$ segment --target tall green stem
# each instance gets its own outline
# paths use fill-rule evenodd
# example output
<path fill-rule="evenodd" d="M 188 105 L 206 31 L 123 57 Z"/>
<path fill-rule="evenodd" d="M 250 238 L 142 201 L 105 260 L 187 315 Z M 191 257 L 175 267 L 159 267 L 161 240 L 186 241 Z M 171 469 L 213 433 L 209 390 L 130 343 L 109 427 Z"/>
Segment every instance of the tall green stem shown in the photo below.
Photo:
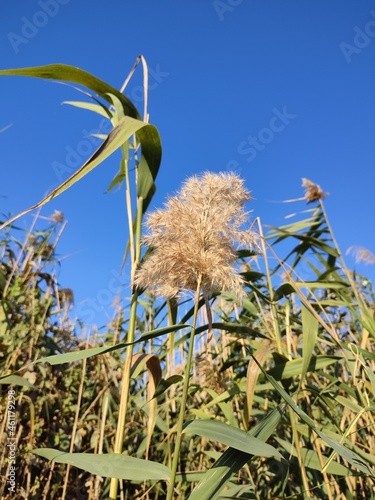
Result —
<path fill-rule="evenodd" d="M 194 349 L 194 342 L 197 320 L 201 283 L 201 278 L 199 278 L 196 291 L 193 320 L 189 342 L 189 346 L 185 374 L 182 397 L 176 433 L 176 441 L 174 451 L 170 481 L 167 493 L 167 500 L 172 500 L 175 486 L 177 469 L 179 461 L 179 456 L 181 447 L 183 426 L 186 408 L 189 385 L 192 360 Z"/>
<path fill-rule="evenodd" d="M 114 453 L 122 453 L 122 448 L 124 436 L 127 409 L 129 398 L 129 392 L 131 377 L 131 371 L 133 351 L 133 345 L 128 345 L 126 352 L 125 364 L 123 370 L 121 395 L 118 419 L 116 437 L 115 442 Z M 128 331 L 127 342 L 134 342 L 134 337 L 136 318 L 137 295 L 133 294 L 132 298 Z M 116 500 L 117 496 L 118 482 L 118 478 L 112 478 L 111 480 L 109 496 L 111 500 Z"/>
<path fill-rule="evenodd" d="M 127 408 L 128 408 L 129 397 L 131 377 L 131 372 L 133 352 L 133 344 L 135 335 L 136 321 L 136 316 L 138 293 L 133 289 L 131 303 L 127 341 L 129 344 L 126 350 L 126 355 L 121 386 L 121 394 L 119 412 L 115 442 L 114 453 L 122 453 L 122 449 L 125 429 Z M 128 174 L 127 160 L 125 163 L 127 204 L 129 225 L 129 237 L 132 266 L 131 271 L 131 281 L 133 286 L 134 275 L 140 259 L 141 237 L 141 225 L 143 209 L 143 198 L 139 196 L 137 208 L 135 234 L 131 214 L 131 207 L 130 186 Z M 109 497 L 112 500 L 116 500 L 118 487 L 118 478 L 111 478 Z"/>

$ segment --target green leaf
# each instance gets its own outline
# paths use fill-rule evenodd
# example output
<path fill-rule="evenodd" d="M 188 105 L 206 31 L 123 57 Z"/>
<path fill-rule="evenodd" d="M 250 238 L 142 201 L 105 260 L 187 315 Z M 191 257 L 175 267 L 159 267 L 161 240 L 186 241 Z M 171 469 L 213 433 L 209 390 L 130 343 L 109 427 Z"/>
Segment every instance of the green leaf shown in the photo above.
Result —
<path fill-rule="evenodd" d="M 131 343 L 122 342 L 116 345 L 93 348 L 45 357 L 38 360 L 35 362 L 42 363 L 47 362 L 53 365 L 77 361 L 101 354 L 124 348 L 130 345 L 134 345 L 147 340 L 179 330 L 186 327 L 186 325 L 177 324 L 171 326 L 149 331 L 144 334 L 137 340 Z"/>
<path fill-rule="evenodd" d="M 300 244 L 292 251 L 298 253 L 302 253 L 301 250 L 302 249 L 306 250 L 311 247 L 315 247 L 325 252 L 329 255 L 336 257 L 340 256 L 337 249 L 326 244 L 320 239 L 317 237 L 308 236 L 299 234 L 295 232 L 286 231 L 281 228 L 277 228 L 277 234 L 276 232 L 269 237 L 273 238 L 278 235 L 281 235 L 280 240 L 284 237 L 292 237 L 300 240 Z M 321 232 L 325 231 L 319 231 L 319 237 L 321 237 Z"/>
<path fill-rule="evenodd" d="M 227 323 L 215 322 L 211 325 L 213 329 L 221 330 L 233 333 L 242 334 L 247 337 L 258 338 L 263 338 L 267 339 L 269 338 L 258 330 L 256 330 L 248 326 L 234 323 Z M 196 330 L 196 335 L 208 330 L 209 324 L 198 327 Z M 186 314 L 181 322 L 185 322 L 188 318 Z"/>
<path fill-rule="evenodd" d="M 304 363 L 304 358 L 298 358 L 293 360 L 278 364 L 274 367 L 266 372 L 267 374 L 273 377 L 277 380 L 284 380 L 301 374 L 303 369 Z M 306 368 L 305 366 L 306 372 L 311 371 L 316 371 L 323 368 L 336 363 L 344 359 L 340 356 L 311 356 L 309 363 Z"/>
<path fill-rule="evenodd" d="M 153 398 L 160 396 L 162 394 L 171 387 L 171 386 L 180 382 L 184 379 L 181 375 L 174 375 L 166 379 L 161 379 L 158 384 L 155 391 Z"/>
<path fill-rule="evenodd" d="M 33 384 L 32 384 L 27 380 L 20 376 L 16 375 L 6 375 L 0 377 L 0 384 L 7 384 L 12 385 L 23 386 L 31 388 L 35 388 Z"/>
<path fill-rule="evenodd" d="M 87 102 L 77 101 L 64 101 L 63 104 L 72 105 L 70 106 L 76 107 L 81 109 L 85 109 L 96 113 L 108 119 L 111 119 L 111 114 L 110 112 L 105 106 L 97 104 Z"/>
<path fill-rule="evenodd" d="M 84 165 L 80 168 L 70 177 L 48 195 L 36 204 L 8 220 L 4 225 L 0 226 L 0 229 L 6 225 L 11 223 L 20 217 L 35 209 L 40 207 L 58 196 L 77 182 L 107 158 L 134 134 L 142 128 L 150 128 L 155 129 L 155 133 L 157 134 L 155 127 L 138 120 L 125 116 L 119 123 L 110 133 L 104 141 Z M 149 193 L 147 193 L 146 198 Z"/>
<path fill-rule="evenodd" d="M 220 405 L 220 403 L 242 392 L 246 392 L 246 380 L 244 379 L 237 384 L 233 384 L 233 386 L 229 389 L 221 393 L 215 398 L 204 405 L 201 405 L 201 409 L 207 409 L 216 405 Z"/>
<path fill-rule="evenodd" d="M 147 460 L 144 460 L 120 454 L 111 453 L 105 454 L 71 453 L 67 453 L 56 449 L 48 448 L 41 448 L 32 450 L 34 454 L 61 464 L 68 464 L 98 476 L 138 481 L 151 480 L 164 480 L 168 481 L 170 476 L 170 470 L 165 466 L 161 464 Z"/>
<path fill-rule="evenodd" d="M 319 456 L 318 456 L 317 452 L 305 448 L 301 448 L 300 451 L 303 459 L 303 463 L 305 467 L 315 470 L 321 471 L 322 467 Z M 340 476 L 352 476 L 353 472 L 349 469 L 343 465 L 338 463 L 339 462 L 332 461 L 329 465 L 326 470 L 327 473 Z M 294 446 L 290 443 L 276 436 L 275 438 L 287 452 L 297 458 L 297 452 Z"/>
<path fill-rule="evenodd" d="M 284 283 L 276 290 L 272 299 L 276 302 L 282 298 L 292 294 L 293 293 L 295 293 L 295 288 L 289 283 Z"/>
<path fill-rule="evenodd" d="M 336 290 L 349 287 L 349 284 L 339 281 L 307 281 L 301 282 L 295 281 L 292 283 L 284 283 L 275 291 L 273 299 L 277 301 L 284 297 L 296 292 L 297 287 L 299 289 L 306 288 L 310 290 L 317 289 L 321 289 Z M 340 304 L 336 299 L 332 305 L 336 306 Z M 348 304 L 342 303 L 346 306 Z"/>
<path fill-rule="evenodd" d="M 323 432 L 318 429 L 314 422 L 295 402 L 276 380 L 271 376 L 267 374 L 263 368 L 259 365 L 263 373 L 267 379 L 286 402 L 297 414 L 318 436 L 344 459 L 348 461 L 352 465 L 366 474 L 375 478 L 375 474 L 368 464 L 363 460 L 361 456 L 345 447 L 340 443 L 330 438 Z"/>
<path fill-rule="evenodd" d="M 301 376 L 300 380 L 300 384 L 301 384 L 309 368 L 318 333 L 318 321 L 304 305 L 302 305 L 302 320 L 303 342 L 303 360 Z"/>
<path fill-rule="evenodd" d="M 140 119 L 141 117 L 136 108 L 126 96 L 110 85 L 87 72 L 79 68 L 63 64 L 52 64 L 50 65 L 0 70 L 0 75 L 9 76 L 20 76 L 33 77 L 45 79 L 65 81 L 78 84 L 87 87 L 111 103 L 109 96 L 107 95 L 111 93 L 115 95 L 121 100 L 126 114 L 134 118 Z"/>
<path fill-rule="evenodd" d="M 294 285 L 299 288 L 315 289 L 319 289 L 338 290 L 344 288 L 348 288 L 351 286 L 347 283 L 345 283 L 341 281 L 304 281 L 302 282 L 294 282 Z"/>
<path fill-rule="evenodd" d="M 55 80 L 60 80 L 80 84 L 90 89 L 112 104 L 111 96 L 115 96 L 122 104 L 125 116 L 122 120 L 88 161 L 74 174 L 40 202 L 10 219 L 4 224 L 0 226 L 0 229 L 32 210 L 43 205 L 63 192 L 103 161 L 127 140 L 131 135 L 136 134 L 141 147 L 141 155 L 139 169 L 139 178 L 138 195 L 143 197 L 143 213 L 145 212 L 155 191 L 154 181 L 157 175 L 161 160 L 161 146 L 160 137 L 156 128 L 142 121 L 138 111 L 128 98 L 111 86 L 87 72 L 71 66 L 60 64 L 53 64 L 44 66 L 4 70 L 0 70 L 0 76 L 27 76 Z"/>
<path fill-rule="evenodd" d="M 213 466 L 206 472 L 204 477 L 195 488 L 189 498 L 189 500 L 214 500 L 220 493 L 233 474 L 237 473 L 252 457 L 252 455 L 229 447 L 222 455 Z M 248 434 L 258 438 L 263 441 L 267 440 L 275 429 L 283 415 L 283 411 L 282 407 L 277 407 L 251 430 Z M 284 481 L 285 483 L 287 469 L 284 475 Z"/>
<path fill-rule="evenodd" d="M 244 431 L 226 424 L 222 422 L 214 420 L 195 420 L 186 424 L 183 432 L 188 433 L 196 434 L 211 440 L 217 441 L 234 449 L 239 450 L 252 455 L 266 457 L 281 457 L 280 453 L 272 446 L 252 436 Z"/>

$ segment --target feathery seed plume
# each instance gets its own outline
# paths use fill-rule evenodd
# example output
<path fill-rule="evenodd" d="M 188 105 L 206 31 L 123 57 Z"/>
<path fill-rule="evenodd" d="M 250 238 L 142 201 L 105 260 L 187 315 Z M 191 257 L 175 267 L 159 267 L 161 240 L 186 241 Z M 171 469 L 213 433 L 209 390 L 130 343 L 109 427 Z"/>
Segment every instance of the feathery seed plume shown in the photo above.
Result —
<path fill-rule="evenodd" d="M 356 263 L 363 262 L 367 265 L 367 264 L 371 264 L 374 265 L 375 263 L 375 255 L 369 250 L 365 248 L 356 246 L 353 246 L 348 249 L 346 253 L 348 254 L 350 253 L 354 254 Z"/>
<path fill-rule="evenodd" d="M 324 193 L 320 186 L 305 178 L 302 178 L 302 186 L 306 188 L 305 191 L 305 195 L 304 197 L 307 201 L 309 203 L 323 199 L 330 193 Z"/>
<path fill-rule="evenodd" d="M 239 245 L 249 248 L 257 246 L 257 235 L 249 229 L 243 231 L 242 226 L 248 222 L 248 212 L 244 212 L 244 203 L 250 199 L 250 192 L 243 186 L 244 181 L 233 173 L 222 173 L 216 174 L 207 172 L 199 176 L 187 179 L 179 193 L 167 201 L 164 209 L 157 210 L 149 215 L 145 221 L 148 232 L 143 241 L 152 251 L 135 275 L 135 285 L 140 288 L 147 288 L 157 295 L 172 298 L 184 290 L 196 291 L 199 281 L 205 298 L 218 291 L 233 291 L 240 300 L 245 294 L 243 287 L 243 280 L 234 267 L 237 258 L 236 251 Z"/>

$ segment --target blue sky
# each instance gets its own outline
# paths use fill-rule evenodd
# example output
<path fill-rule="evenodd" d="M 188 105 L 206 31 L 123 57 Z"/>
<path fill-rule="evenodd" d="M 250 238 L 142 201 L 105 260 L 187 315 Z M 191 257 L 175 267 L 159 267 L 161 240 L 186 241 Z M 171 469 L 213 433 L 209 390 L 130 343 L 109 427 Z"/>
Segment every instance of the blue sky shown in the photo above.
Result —
<path fill-rule="evenodd" d="M 254 198 L 250 207 L 263 224 L 282 225 L 285 216 L 298 208 L 280 201 L 302 197 L 301 178 L 306 176 L 331 194 L 326 200 L 326 207 L 334 232 L 343 252 L 354 244 L 375 251 L 373 223 L 374 208 L 375 110 L 375 1 L 324 0 L 280 2 L 276 0 L 171 1 L 156 2 L 151 0 L 91 2 L 87 0 L 55 0 L 23 1 L 3 0 L 0 24 L 1 69 L 56 63 L 64 63 L 81 67 L 119 89 L 139 54 L 143 54 L 150 67 L 150 121 L 158 127 L 163 142 L 163 158 L 152 206 L 161 206 L 167 194 L 176 192 L 187 176 L 207 170 L 218 172 L 233 169 L 243 177 Z M 81 100 L 82 96 L 66 86 L 40 80 L 17 77 L 0 77 L 0 130 L 12 122 L 13 126 L 0 135 L 1 158 L 0 213 L 16 213 L 35 203 L 67 176 L 57 173 L 56 164 L 63 164 L 74 170 L 93 152 L 87 139 L 90 132 L 101 127 L 101 120 L 91 113 L 60 104 L 66 100 Z M 58 276 L 62 286 L 73 288 L 76 299 L 76 309 L 86 321 L 103 324 L 108 306 L 120 285 L 127 282 L 126 270 L 119 276 L 127 236 L 124 191 L 103 194 L 118 169 L 118 156 L 114 155 L 83 180 L 43 209 L 42 215 L 50 215 L 55 209 L 63 211 L 68 224 L 57 251 L 63 260 Z M 138 70 L 126 93 L 142 111 L 140 88 L 143 74 Z M 374 267 L 355 265 L 359 272 L 374 277 Z M 33 216 L 27 214 L 18 225 L 29 228 Z M 129 289 L 124 286 L 121 295 L 129 296 Z"/>

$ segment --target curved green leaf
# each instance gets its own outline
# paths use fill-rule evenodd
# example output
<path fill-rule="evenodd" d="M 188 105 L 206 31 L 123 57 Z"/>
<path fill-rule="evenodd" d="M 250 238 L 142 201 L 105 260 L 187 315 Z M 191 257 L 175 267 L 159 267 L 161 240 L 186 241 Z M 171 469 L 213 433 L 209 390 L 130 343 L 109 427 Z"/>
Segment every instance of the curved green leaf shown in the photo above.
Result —
<path fill-rule="evenodd" d="M 165 465 L 150 461 L 113 453 L 103 454 L 73 453 L 68 453 L 58 450 L 50 448 L 41 448 L 32 450 L 32 453 L 52 461 L 63 464 L 68 464 L 84 470 L 90 473 L 98 476 L 138 481 L 151 480 L 164 480 L 168 481 L 170 476 L 170 471 Z"/>
<path fill-rule="evenodd" d="M 330 365 L 338 362 L 344 359 L 340 356 L 327 356 L 323 355 L 321 356 L 311 356 L 308 365 L 304 365 L 304 358 L 299 358 L 283 363 L 278 364 L 274 367 L 267 371 L 267 374 L 272 376 L 277 380 L 284 380 L 291 377 L 301 375 L 303 369 L 305 372 L 318 370 Z"/>
<path fill-rule="evenodd" d="M 90 159 L 74 174 L 66 181 L 40 202 L 9 220 L 0 227 L 4 227 L 28 212 L 43 205 L 67 189 L 110 155 L 135 133 L 141 147 L 141 153 L 138 177 L 138 196 L 143 197 L 143 213 L 145 212 L 156 189 L 154 182 L 160 166 L 161 158 L 161 143 L 159 133 L 155 127 L 142 121 L 136 108 L 127 97 L 110 85 L 83 70 L 72 66 L 61 64 L 54 64 L 43 66 L 0 70 L 0 76 L 24 76 L 63 81 L 82 85 L 90 89 L 112 104 L 111 96 L 116 96 L 123 106 L 125 117 L 111 133 Z"/>
<path fill-rule="evenodd" d="M 0 377 L 0 384 L 5 384 L 21 386 L 32 388 L 35 388 L 34 385 L 24 378 L 18 375 L 6 375 Z"/>
<path fill-rule="evenodd" d="M 259 439 L 252 436 L 246 432 L 216 420 L 195 420 L 186 424 L 183 432 L 188 433 L 196 434 L 211 440 L 217 441 L 234 449 L 239 450 L 252 455 L 266 457 L 281 457 L 280 453 L 275 448 Z"/>
<path fill-rule="evenodd" d="M 103 105 L 96 104 L 88 102 L 80 101 L 64 101 L 63 104 L 70 105 L 70 106 L 91 111 L 96 113 L 108 119 L 112 118 L 111 117 L 111 114 L 109 110 Z"/>
<path fill-rule="evenodd" d="M 300 386 L 310 366 L 310 363 L 312 359 L 313 352 L 318 334 L 318 322 L 316 318 L 310 312 L 305 305 L 302 305 L 302 320 L 303 342 L 303 354 L 302 358 L 303 362 L 302 367 L 302 371 L 300 381 Z"/>
<path fill-rule="evenodd" d="M 323 432 L 316 426 L 314 422 L 295 402 L 292 398 L 275 379 L 271 376 L 259 365 L 261 370 L 267 379 L 273 386 L 283 399 L 308 426 L 327 444 L 345 460 L 353 466 L 360 470 L 364 473 L 370 476 L 375 479 L 375 471 L 371 469 L 370 465 L 359 455 L 328 436 L 325 432 Z"/>
<path fill-rule="evenodd" d="M 126 114 L 137 119 L 142 119 L 136 108 L 128 98 L 116 89 L 110 85 L 89 73 L 79 68 L 63 64 L 50 64 L 50 65 L 0 70 L 0 76 L 23 76 L 69 82 L 78 84 L 87 87 L 109 102 L 111 102 L 108 96 L 111 93 L 117 96 L 122 103 Z"/>
<path fill-rule="evenodd" d="M 84 165 L 70 177 L 48 195 L 36 204 L 8 220 L 7 222 L 0 226 L 0 229 L 9 224 L 31 211 L 42 206 L 65 191 L 86 175 L 115 151 L 135 133 L 142 128 L 151 128 L 156 130 L 154 126 L 132 118 L 126 115 L 110 133 L 106 139 Z M 145 197 L 152 196 L 153 193 L 147 193 Z"/>
<path fill-rule="evenodd" d="M 158 397 L 170 388 L 171 386 L 180 382 L 184 379 L 181 375 L 173 375 L 165 379 L 161 379 L 158 384 L 156 388 L 155 393 L 153 397 L 154 398 Z"/>
<path fill-rule="evenodd" d="M 213 466 L 205 474 L 205 475 L 194 489 L 192 493 L 189 497 L 189 500 L 212 500 L 216 498 L 229 480 L 233 474 L 237 473 L 252 457 L 252 455 L 229 447 L 222 455 Z M 283 407 L 277 407 L 251 430 L 248 434 L 265 441 L 273 433 L 279 422 L 283 414 Z M 286 478 L 286 471 L 285 469 L 284 482 Z"/>
<path fill-rule="evenodd" d="M 89 358 L 90 357 L 106 353 L 126 347 L 132 344 L 134 345 L 147 340 L 179 330 L 186 327 L 186 325 L 179 324 L 153 330 L 145 333 L 138 339 L 132 343 L 122 342 L 115 345 L 92 348 L 72 352 L 49 356 L 37 360 L 36 362 L 41 363 L 47 362 L 54 365 L 77 361 Z"/>
<path fill-rule="evenodd" d="M 301 448 L 300 451 L 303 458 L 303 462 L 306 468 L 321 471 L 322 469 L 321 458 L 314 450 L 310 450 L 305 448 Z M 342 476 L 349 476 L 353 475 L 353 471 L 352 471 L 347 467 L 334 461 L 332 461 L 326 469 L 326 472 L 330 474 Z M 299 456 L 298 455 L 294 446 L 290 443 L 282 439 L 277 436 L 274 437 L 279 443 L 287 452 L 295 457 Z"/>

